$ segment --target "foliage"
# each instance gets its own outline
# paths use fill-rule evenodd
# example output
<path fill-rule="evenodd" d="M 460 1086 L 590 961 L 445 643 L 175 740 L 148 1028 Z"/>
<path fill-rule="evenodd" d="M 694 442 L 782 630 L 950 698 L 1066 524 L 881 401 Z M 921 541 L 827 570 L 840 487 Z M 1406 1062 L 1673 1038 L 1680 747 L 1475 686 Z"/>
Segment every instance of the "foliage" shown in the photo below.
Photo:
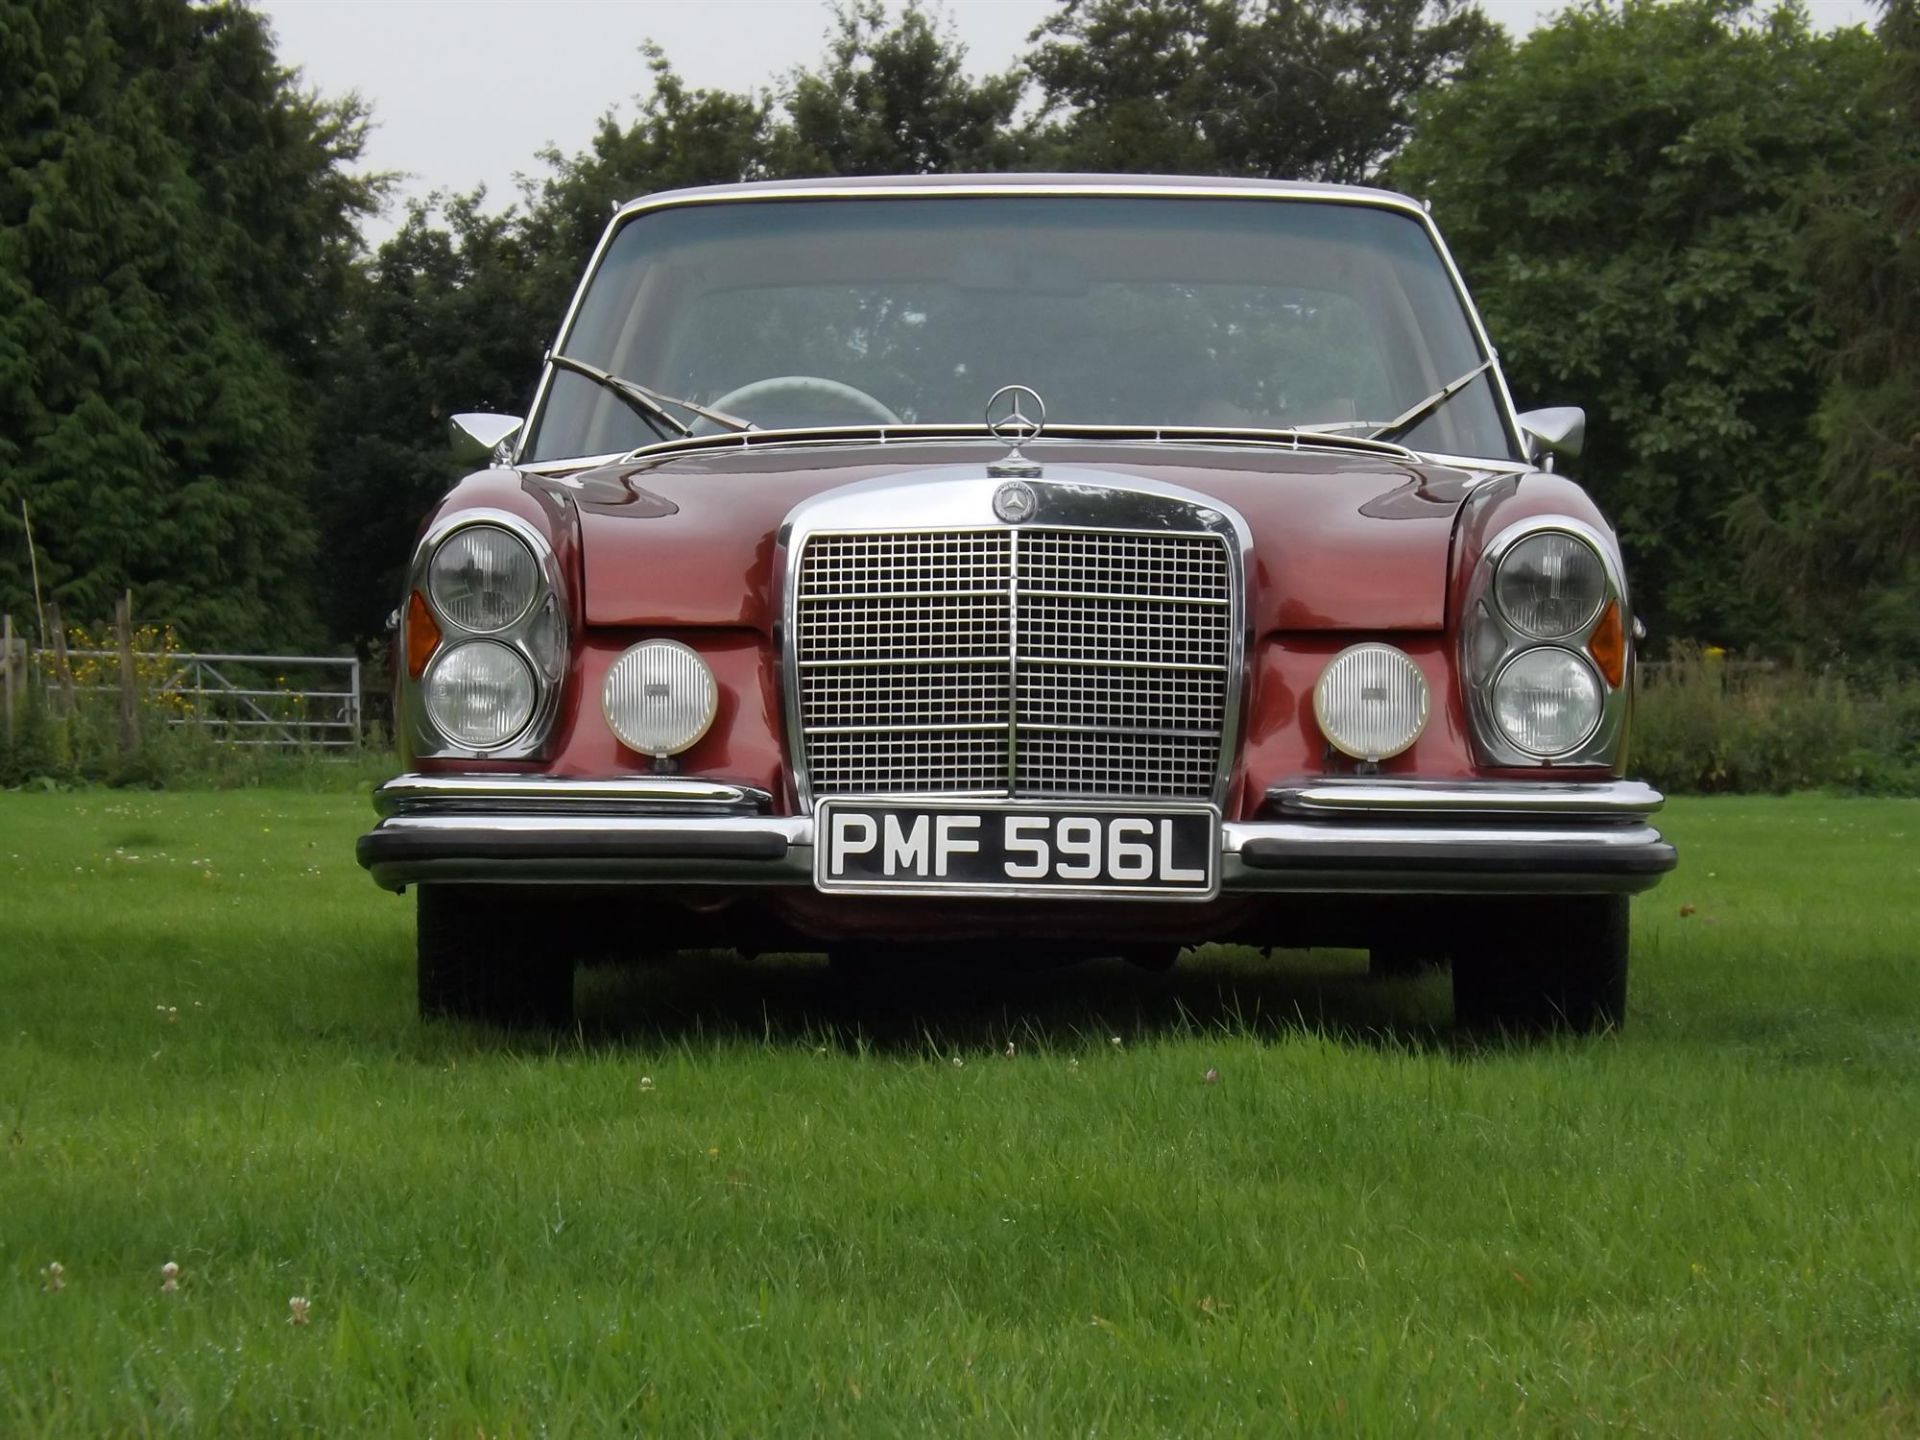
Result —
<path fill-rule="evenodd" d="M 321 610 L 330 633 L 362 638 L 378 636 L 400 596 L 403 574 L 420 521 L 457 473 L 447 448 L 448 417 L 466 411 L 524 414 L 558 307 L 541 312 L 545 296 L 537 270 L 538 239 L 512 215 L 490 214 L 470 195 L 412 207 L 402 228 L 351 281 L 350 304 L 334 346 L 334 375 L 319 404 L 329 442 L 318 457 L 314 509 L 328 559 L 318 581 Z"/>
<path fill-rule="evenodd" d="M 1397 183 L 1429 199 L 1482 306 L 1522 405 L 1582 402 L 1590 412 L 1588 453 L 1577 467 L 1621 533 L 1636 583 L 1636 604 L 1658 634 L 1706 635 L 1727 644 L 1776 643 L 1777 594 L 1749 578 L 1726 518 L 1738 496 L 1770 506 L 1803 485 L 1819 459 L 1811 424 L 1820 391 L 1815 355 L 1825 330 L 1795 248 L 1795 224 L 1810 187 L 1825 173 L 1852 171 L 1884 141 L 1883 117 L 1863 103 L 1879 57 L 1862 31 L 1812 32 L 1801 9 L 1758 12 L 1735 0 L 1628 0 L 1618 9 L 1591 3 L 1565 11 L 1512 48 L 1483 50 L 1457 85 L 1429 93 L 1415 139 L 1393 169 Z"/>
<path fill-rule="evenodd" d="M 1731 664 L 1721 655 L 1693 653 L 1643 669 L 1633 722 L 1629 770 L 1671 793 L 1779 793 L 1823 787 L 1883 794 L 1920 795 L 1920 681 L 1886 681 L 1878 686 L 1840 676 L 1760 663 Z"/>
<path fill-rule="evenodd" d="M 123 587 L 135 588 L 143 610 L 183 626 L 200 643 L 274 642 L 309 632 L 306 574 L 313 539 L 305 508 L 309 436 L 297 375 L 314 370 L 312 344 L 345 276 L 355 218 L 371 206 L 378 185 L 345 176 L 365 134 L 358 105 L 306 96 L 275 63 L 260 16 L 238 4 L 189 6 L 178 0 L 37 0 L 0 6 L 0 325 L 0 608 L 31 611 L 21 501 L 30 504 L 45 593 L 73 613 L 103 613 Z"/>
<path fill-rule="evenodd" d="M 881 0 L 854 0 L 837 12 L 827 52 L 816 69 L 795 70 L 781 99 L 785 117 L 770 139 L 771 167 L 775 173 L 797 175 L 877 175 L 1001 170 L 1015 167 L 1025 148 L 1013 122 L 1026 85 L 1018 72 L 973 81 L 964 70 L 966 51 L 949 28 L 943 30 L 911 0 L 892 24 Z"/>
<path fill-rule="evenodd" d="M 1869 100 L 1885 136 L 1857 169 L 1834 175 L 1822 189 L 1799 241 L 1815 287 L 1815 313 L 1831 338 L 1817 422 L 1822 448 L 1818 465 L 1773 504 L 1750 503 L 1742 509 L 1740 538 L 1750 547 L 1750 584 L 1783 585 L 1798 636 L 1808 646 L 1920 668 L 1920 126 L 1920 12 L 1911 0 L 1893 0 L 1878 30 L 1886 55 Z"/>
<path fill-rule="evenodd" d="M 7 897 L 6 1022 L 0 1029 L 0 1335 L 6 1336 L 0 1431 L 38 1437 L 156 1434 L 846 1436 L 1678 1435 L 1920 1434 L 1915 1364 L 1920 1142 L 1920 911 L 1910 904 L 1915 803 L 1811 797 L 1677 801 L 1660 818 L 1684 865 L 1635 905 L 1634 1020 L 1606 1042 L 1464 1049 L 1448 1037 L 1445 979 L 1370 982 L 1353 954 L 1204 950 L 1164 977 L 1097 965 L 1031 977 L 923 970 L 902 984 L 848 985 L 816 962 L 703 955 L 582 975 L 583 1035 L 530 1046 L 413 1018 L 410 900 L 376 893 L 351 855 L 372 817 L 364 795 L 0 794 L 0 895 Z"/>
<path fill-rule="evenodd" d="M 1372 180 L 1410 134 L 1415 100 L 1501 36 L 1476 6 L 1448 0 L 1093 0 L 1062 4 L 1042 26 L 1028 64 L 1046 113 L 1057 121 L 1038 142 L 1049 168 L 1259 176 L 1357 182 Z"/>

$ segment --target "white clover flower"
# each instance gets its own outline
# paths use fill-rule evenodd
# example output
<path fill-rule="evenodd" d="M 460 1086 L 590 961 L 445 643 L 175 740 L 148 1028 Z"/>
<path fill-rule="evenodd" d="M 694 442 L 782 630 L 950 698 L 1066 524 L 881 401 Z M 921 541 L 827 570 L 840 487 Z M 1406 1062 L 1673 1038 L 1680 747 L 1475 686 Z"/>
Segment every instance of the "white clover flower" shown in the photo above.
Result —
<path fill-rule="evenodd" d="M 297 1326 L 305 1326 L 309 1324 L 310 1303 L 307 1297 L 297 1295 L 290 1298 L 288 1323 Z"/>
<path fill-rule="evenodd" d="M 49 1293 L 61 1291 L 65 1285 L 65 1270 L 59 1261 L 51 1261 L 43 1270 L 43 1286 Z"/>
<path fill-rule="evenodd" d="M 176 1262 L 168 1261 L 161 1268 L 163 1279 L 161 1288 L 164 1293 L 170 1293 L 177 1292 L 179 1288 L 178 1279 L 180 1272 L 180 1268 Z"/>

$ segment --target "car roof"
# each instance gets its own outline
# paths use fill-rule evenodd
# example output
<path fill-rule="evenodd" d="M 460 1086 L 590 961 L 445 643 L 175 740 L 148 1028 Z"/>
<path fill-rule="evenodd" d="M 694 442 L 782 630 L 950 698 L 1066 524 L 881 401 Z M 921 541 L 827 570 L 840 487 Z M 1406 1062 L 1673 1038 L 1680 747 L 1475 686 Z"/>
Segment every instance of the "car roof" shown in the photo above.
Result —
<path fill-rule="evenodd" d="M 620 209 L 736 198 L 744 199 L 820 191 L 840 195 L 862 192 L 941 191 L 1054 191 L 1203 193 L 1242 192 L 1253 197 L 1326 199 L 1424 209 L 1410 196 L 1381 188 L 1337 183 L 1235 176 L 1016 172 L 843 177 L 817 177 L 731 183 L 655 192 L 634 199 Z"/>

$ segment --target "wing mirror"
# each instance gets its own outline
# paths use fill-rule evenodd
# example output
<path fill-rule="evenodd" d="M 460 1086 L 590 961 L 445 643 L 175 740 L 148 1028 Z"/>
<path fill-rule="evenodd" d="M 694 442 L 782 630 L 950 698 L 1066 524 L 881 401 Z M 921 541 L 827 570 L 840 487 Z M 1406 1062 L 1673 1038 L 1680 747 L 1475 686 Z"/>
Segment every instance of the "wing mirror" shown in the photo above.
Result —
<path fill-rule="evenodd" d="M 451 416 L 449 422 L 449 440 L 453 457 L 462 463 L 479 465 L 491 461 L 498 463 L 506 461 L 504 450 L 524 425 L 522 418 L 485 413 L 464 413 Z"/>
<path fill-rule="evenodd" d="M 1557 455 L 1573 458 L 1580 454 L 1584 445 L 1585 411 L 1578 407 L 1553 407 L 1533 410 L 1519 414 L 1517 419 L 1526 443 L 1530 460 L 1546 457 L 1546 468 L 1551 468 L 1551 457 Z"/>

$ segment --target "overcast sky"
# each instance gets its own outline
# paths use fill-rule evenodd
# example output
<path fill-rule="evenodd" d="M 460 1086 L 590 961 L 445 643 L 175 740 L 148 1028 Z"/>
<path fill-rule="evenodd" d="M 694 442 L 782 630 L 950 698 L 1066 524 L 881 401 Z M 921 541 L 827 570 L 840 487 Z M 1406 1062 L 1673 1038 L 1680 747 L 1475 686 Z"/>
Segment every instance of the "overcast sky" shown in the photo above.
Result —
<path fill-rule="evenodd" d="M 309 83 L 332 95 L 355 89 L 372 104 L 376 124 L 367 159 L 371 168 L 405 173 L 404 195 L 485 185 L 497 203 L 513 198 L 515 173 L 535 169 L 535 152 L 552 142 L 568 154 L 585 147 L 598 117 L 611 106 L 626 111 L 647 80 L 639 46 L 649 38 L 662 44 L 683 77 L 696 87 L 758 89 L 821 54 L 831 12 L 823 0 L 254 0 L 276 31 L 281 62 L 302 68 Z M 945 6 L 977 72 L 1003 69 L 1057 0 L 950 0 Z M 1560 7 L 1527 0 L 1482 0 L 1483 10 L 1516 33 Z M 1809 9 L 1822 27 L 1869 22 L 1874 12 L 1870 0 L 1812 0 Z M 391 218 L 369 228 L 376 242 L 395 227 Z"/>

